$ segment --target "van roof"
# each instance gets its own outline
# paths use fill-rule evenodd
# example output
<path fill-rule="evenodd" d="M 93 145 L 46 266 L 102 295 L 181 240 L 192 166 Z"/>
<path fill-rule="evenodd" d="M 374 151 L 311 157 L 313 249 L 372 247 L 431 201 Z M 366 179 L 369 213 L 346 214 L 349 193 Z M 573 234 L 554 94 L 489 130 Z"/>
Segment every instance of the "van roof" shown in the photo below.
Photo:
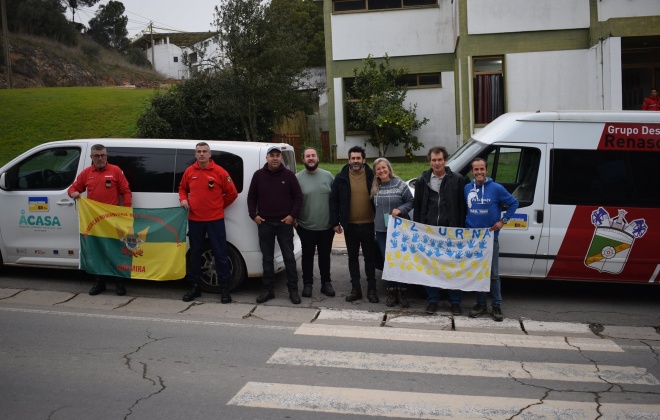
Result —
<path fill-rule="evenodd" d="M 501 117 L 509 117 L 505 119 L 512 119 L 522 121 L 543 121 L 547 122 L 560 121 L 583 122 L 633 123 L 660 123 L 660 112 L 644 111 L 539 111 L 535 112 L 515 112 L 506 114 Z"/>
<path fill-rule="evenodd" d="M 266 148 L 272 145 L 278 145 L 284 150 L 293 149 L 293 146 L 286 143 L 260 142 L 233 141 L 219 140 L 172 139 L 152 139 L 130 138 L 91 138 L 89 139 L 63 140 L 46 143 L 47 144 L 53 143 L 60 144 L 85 142 L 91 144 L 102 144 L 107 147 L 155 147 L 167 147 L 171 148 L 194 149 L 195 145 L 200 142 L 205 142 L 209 144 L 212 150 L 217 151 L 225 150 L 229 148 L 252 149 L 256 149 Z"/>

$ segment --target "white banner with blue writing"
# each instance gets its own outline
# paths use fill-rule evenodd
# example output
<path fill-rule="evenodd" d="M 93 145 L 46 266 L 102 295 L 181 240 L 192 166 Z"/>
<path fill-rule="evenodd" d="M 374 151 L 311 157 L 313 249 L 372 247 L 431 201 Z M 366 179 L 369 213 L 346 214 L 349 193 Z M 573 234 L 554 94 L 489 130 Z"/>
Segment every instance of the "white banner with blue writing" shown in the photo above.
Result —
<path fill-rule="evenodd" d="M 457 228 L 425 225 L 397 217 L 389 217 L 385 259 L 382 279 L 391 281 L 450 289 L 458 289 L 466 291 L 489 291 L 493 246 L 493 233 L 486 228 L 479 229 Z"/>

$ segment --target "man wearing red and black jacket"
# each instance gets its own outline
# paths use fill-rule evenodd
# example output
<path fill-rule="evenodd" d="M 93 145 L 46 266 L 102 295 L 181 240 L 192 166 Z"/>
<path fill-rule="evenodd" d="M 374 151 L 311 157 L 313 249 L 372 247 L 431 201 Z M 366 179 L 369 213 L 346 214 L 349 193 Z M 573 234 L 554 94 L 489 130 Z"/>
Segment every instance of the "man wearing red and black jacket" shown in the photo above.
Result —
<path fill-rule="evenodd" d="M 238 195 L 236 188 L 227 171 L 212 161 L 210 146 L 205 142 L 201 142 L 196 145 L 195 156 L 197 161 L 185 170 L 179 186 L 179 197 L 181 205 L 188 211 L 188 232 L 190 247 L 190 258 L 188 279 L 192 284 L 191 290 L 183 296 L 183 301 L 188 302 L 201 296 L 201 258 L 207 233 L 215 261 L 215 267 L 216 273 L 221 283 L 221 303 L 226 304 L 232 301 L 229 293 L 231 276 L 227 251 L 226 232 L 224 218 L 224 209 L 234 202 Z"/>
<path fill-rule="evenodd" d="M 660 111 L 660 98 L 657 94 L 657 91 L 654 87 L 651 91 L 650 96 L 645 99 L 642 106 L 642 110 L 653 111 Z"/>
<path fill-rule="evenodd" d="M 283 256 L 287 278 L 287 284 L 290 299 L 293 304 L 300 304 L 301 300 L 298 291 L 298 279 L 293 240 L 294 236 L 293 226 L 298 216 L 302 206 L 303 194 L 297 178 L 293 172 L 285 168 L 282 164 L 281 150 L 279 146 L 270 146 L 267 151 L 267 163 L 253 175 L 247 198 L 249 215 L 252 220 L 258 225 L 260 247 L 262 254 L 264 293 L 257 297 L 257 303 L 263 303 L 274 298 L 274 247 L 276 237 Z"/>
<path fill-rule="evenodd" d="M 68 195 L 74 199 L 78 199 L 83 192 L 87 191 L 87 198 L 106 204 L 115 205 L 120 205 L 120 196 L 123 206 L 132 207 L 132 194 L 130 190 L 128 181 L 119 167 L 108 163 L 107 158 L 108 155 L 105 147 L 101 144 L 95 144 L 91 148 L 92 165 L 83 170 L 68 190 Z M 91 295 L 96 295 L 106 290 L 105 276 L 97 275 L 93 286 L 88 293 Z M 116 294 L 122 296 L 126 294 L 126 290 L 124 285 L 120 278 L 116 278 Z"/>

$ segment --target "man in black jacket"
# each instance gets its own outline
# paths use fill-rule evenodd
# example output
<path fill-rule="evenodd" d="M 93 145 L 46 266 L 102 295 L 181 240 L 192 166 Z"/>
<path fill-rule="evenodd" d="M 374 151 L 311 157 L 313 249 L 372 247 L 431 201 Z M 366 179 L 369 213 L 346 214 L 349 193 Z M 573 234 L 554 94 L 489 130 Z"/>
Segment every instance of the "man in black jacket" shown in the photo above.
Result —
<path fill-rule="evenodd" d="M 445 166 L 449 154 L 443 146 L 436 146 L 429 149 L 427 154 L 431 168 L 423 173 L 416 181 L 415 189 L 413 221 L 434 226 L 457 227 L 465 227 L 466 203 L 464 199 L 463 190 L 467 181 L 461 174 L 452 172 L 450 168 Z M 432 314 L 436 312 L 440 299 L 440 288 L 426 286 L 428 304 L 425 312 Z M 451 309 L 453 315 L 462 315 L 462 310 L 460 305 L 462 296 L 462 290 L 448 290 Z"/>
<path fill-rule="evenodd" d="M 372 170 L 366 163 L 366 151 L 357 145 L 348 150 L 349 162 L 335 178 L 333 182 L 329 201 L 330 209 L 330 220 L 335 232 L 339 234 L 345 231 L 345 236 L 352 287 L 350 294 L 346 297 L 346 301 L 351 302 L 362 298 L 359 264 L 359 251 L 361 246 L 365 262 L 365 273 L 367 278 L 368 288 L 367 297 L 370 303 L 378 303 L 379 299 L 376 291 L 375 264 L 376 249 L 374 224 L 375 210 L 369 192 L 373 182 L 374 174 Z"/>

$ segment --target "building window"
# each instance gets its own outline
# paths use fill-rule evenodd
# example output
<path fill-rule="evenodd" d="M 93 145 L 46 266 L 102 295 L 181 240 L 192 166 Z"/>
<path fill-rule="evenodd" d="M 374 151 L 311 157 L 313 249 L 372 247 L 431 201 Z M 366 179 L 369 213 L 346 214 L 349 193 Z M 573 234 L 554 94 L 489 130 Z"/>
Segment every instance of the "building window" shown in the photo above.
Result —
<path fill-rule="evenodd" d="M 473 59 L 473 95 L 474 117 L 475 125 L 486 125 L 504 113 L 504 89 L 503 56 L 494 56 L 492 57 L 478 57 Z"/>
<path fill-rule="evenodd" d="M 333 0 L 333 11 L 336 12 L 364 11 L 375 10 L 398 9 L 428 6 L 437 6 L 438 2 L 437 0 Z"/>
<path fill-rule="evenodd" d="M 173 57 L 173 60 L 175 63 L 178 62 L 178 57 L 174 56 L 176 57 Z"/>

